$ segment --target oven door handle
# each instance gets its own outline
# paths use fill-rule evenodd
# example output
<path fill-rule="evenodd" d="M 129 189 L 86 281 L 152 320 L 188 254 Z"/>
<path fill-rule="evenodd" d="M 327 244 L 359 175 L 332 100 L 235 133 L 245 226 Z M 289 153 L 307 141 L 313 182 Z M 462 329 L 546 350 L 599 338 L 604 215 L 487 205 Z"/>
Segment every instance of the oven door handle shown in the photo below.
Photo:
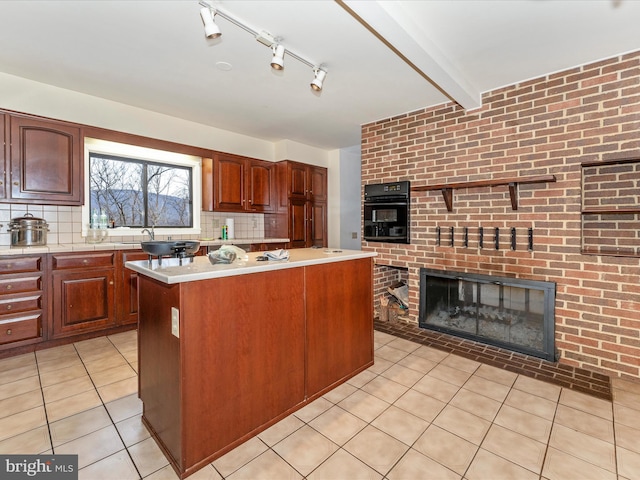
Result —
<path fill-rule="evenodd" d="M 391 202 L 383 201 L 385 202 L 369 201 L 371 200 L 363 202 L 365 206 L 407 206 L 409 202 Z"/>

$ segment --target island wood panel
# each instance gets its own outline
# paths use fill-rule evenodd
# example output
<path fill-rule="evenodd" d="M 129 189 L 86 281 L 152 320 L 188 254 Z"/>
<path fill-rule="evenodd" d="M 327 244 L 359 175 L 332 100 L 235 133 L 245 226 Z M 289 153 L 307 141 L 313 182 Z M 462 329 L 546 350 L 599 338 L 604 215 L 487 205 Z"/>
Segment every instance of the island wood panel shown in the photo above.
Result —
<path fill-rule="evenodd" d="M 139 373 L 139 395 L 143 403 L 143 420 L 162 446 L 165 453 L 173 463 L 179 465 L 183 465 L 181 427 L 180 420 L 182 416 L 181 399 L 180 340 L 171 334 L 171 306 L 179 308 L 179 285 L 168 285 L 141 275 L 137 279 L 140 290 L 140 309 L 143 313 L 138 324 L 138 341 Z"/>
<path fill-rule="evenodd" d="M 373 364 L 373 301 L 372 297 L 373 261 L 369 258 L 344 262 L 339 262 L 305 267 L 306 300 L 307 356 L 307 398 L 338 384 L 365 367 Z"/>

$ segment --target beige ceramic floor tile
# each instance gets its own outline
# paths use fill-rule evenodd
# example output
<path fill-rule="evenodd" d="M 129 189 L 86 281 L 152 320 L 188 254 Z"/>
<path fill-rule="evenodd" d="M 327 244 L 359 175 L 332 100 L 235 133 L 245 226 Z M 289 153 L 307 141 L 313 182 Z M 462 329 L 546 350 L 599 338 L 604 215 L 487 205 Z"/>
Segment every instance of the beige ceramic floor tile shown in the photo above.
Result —
<path fill-rule="evenodd" d="M 33 363 L 19 367 L 14 368 L 3 371 L 0 371 L 0 385 L 13 382 L 21 379 L 38 375 L 38 370 L 34 361 Z"/>
<path fill-rule="evenodd" d="M 129 364 L 131 367 L 136 373 L 137 374 L 139 373 L 138 362 L 129 362 Z"/>
<path fill-rule="evenodd" d="M 333 407 L 333 404 L 324 398 L 320 397 L 294 413 L 294 415 L 304 422 L 307 423 L 332 407 Z"/>
<path fill-rule="evenodd" d="M 449 353 L 430 347 L 422 346 L 415 351 L 411 354 L 417 355 L 421 357 L 432 361 L 438 363 L 448 356 Z"/>
<path fill-rule="evenodd" d="M 49 422 L 54 422 L 61 419 L 96 407 L 102 405 L 100 398 L 95 390 L 92 390 L 46 404 L 46 409 Z"/>
<path fill-rule="evenodd" d="M 34 353 L 26 353 L 28 354 L 17 355 L 17 356 L 1 359 L 0 360 L 0 372 L 5 372 L 11 370 L 28 366 L 36 364 L 36 358 Z"/>
<path fill-rule="evenodd" d="M 383 477 L 377 472 L 354 457 L 343 449 L 339 449 L 307 477 L 310 480 L 345 479 L 379 480 Z M 277 477 L 270 477 L 275 479 Z"/>
<path fill-rule="evenodd" d="M 441 363 L 428 372 L 427 376 L 436 378 L 459 387 L 465 384 L 471 375 L 471 373 L 460 370 L 444 365 Z"/>
<path fill-rule="evenodd" d="M 63 382 L 81 377 L 88 376 L 88 374 L 82 363 L 77 363 L 72 366 L 56 370 L 45 372 L 40 372 L 40 379 L 43 387 L 51 386 Z"/>
<path fill-rule="evenodd" d="M 416 350 L 422 346 L 417 343 L 404 339 L 395 337 L 396 338 L 388 343 L 387 346 L 401 350 L 405 352 L 410 353 Z"/>
<path fill-rule="evenodd" d="M 426 374 L 436 366 L 437 366 L 437 362 L 424 358 L 412 353 L 399 361 L 398 365 L 414 370 L 422 374 Z"/>
<path fill-rule="evenodd" d="M 374 365 L 368 368 L 367 371 L 375 374 L 379 374 L 396 364 L 393 362 L 391 362 L 380 357 L 376 357 L 374 360 Z"/>
<path fill-rule="evenodd" d="M 410 449 L 393 468 L 389 474 L 385 478 L 392 480 L 411 480 L 425 478 L 425 472 L 428 472 L 428 479 L 447 480 L 460 480 L 460 476 L 440 464 L 412 449 Z"/>
<path fill-rule="evenodd" d="M 107 359 L 113 356 L 121 355 L 119 351 L 113 345 L 109 344 L 109 345 L 102 346 L 98 347 L 98 348 L 80 351 L 78 352 L 83 362 L 87 363 L 88 362 L 98 361 L 102 360 Z"/>
<path fill-rule="evenodd" d="M 459 387 L 457 386 L 434 377 L 427 374 L 413 386 L 413 390 L 415 390 L 445 403 L 450 401 L 458 391 Z"/>
<path fill-rule="evenodd" d="M 476 445 L 480 445 L 489 428 L 491 423 L 470 413 L 464 411 L 449 404 L 438 416 L 432 423 Z"/>
<path fill-rule="evenodd" d="M 484 378 L 477 376 L 473 376 L 464 384 L 464 388 L 493 399 L 499 402 L 503 402 L 507 396 L 510 390 L 510 387 Z"/>
<path fill-rule="evenodd" d="M 612 472 L 616 472 L 615 454 L 615 450 L 613 445 L 609 443 L 595 438 L 581 432 L 576 431 L 558 424 L 554 424 L 552 434 L 549 442 L 549 446 L 557 449 L 607 470 Z"/>
<path fill-rule="evenodd" d="M 146 477 L 144 480 L 179 480 L 178 476 L 171 465 L 168 465 Z M 207 466 L 209 472 L 212 476 L 211 478 L 216 480 L 220 480 L 222 477 L 215 471 L 211 465 Z M 195 477 L 191 476 L 188 478 L 192 479 Z M 199 471 L 195 473 L 199 473 Z"/>
<path fill-rule="evenodd" d="M 495 382 L 509 387 L 512 387 L 518 376 L 516 373 L 495 367 L 484 364 L 481 364 L 478 368 L 474 374 L 475 375 Z"/>
<path fill-rule="evenodd" d="M 397 407 L 391 406 L 375 419 L 371 424 L 375 427 L 409 446 L 410 446 L 422 435 L 429 425 L 428 422 Z"/>
<path fill-rule="evenodd" d="M 552 428 L 552 422 L 537 416 L 509 406 L 505 404 L 500 410 L 493 423 L 499 425 L 505 428 L 521 434 L 543 443 L 547 444 Z"/>
<path fill-rule="evenodd" d="M 640 411 L 633 408 L 626 407 L 626 406 L 614 403 L 613 407 L 614 409 L 614 417 L 615 423 L 620 423 L 632 427 L 636 427 L 640 425 Z"/>
<path fill-rule="evenodd" d="M 114 426 L 109 426 L 54 448 L 56 454 L 78 454 L 78 467 L 81 469 L 111 455 L 124 449 L 124 445 L 120 439 Z"/>
<path fill-rule="evenodd" d="M 612 389 L 614 393 L 620 390 L 624 390 L 633 393 L 640 394 L 640 382 L 635 382 L 623 379 L 616 377 L 611 378 Z"/>
<path fill-rule="evenodd" d="M 385 345 L 374 351 L 375 357 L 382 358 L 393 363 L 395 363 L 399 361 L 403 358 L 407 356 L 410 352 L 394 348 L 388 345 Z"/>
<path fill-rule="evenodd" d="M 407 392 L 394 403 L 395 406 L 404 410 L 409 413 L 415 415 L 428 422 L 432 422 L 447 404 L 441 401 L 412 389 Z"/>
<path fill-rule="evenodd" d="M 85 367 L 90 375 L 95 373 L 122 365 L 128 364 L 123 356 L 119 354 L 112 355 L 103 359 L 98 360 L 84 363 Z"/>
<path fill-rule="evenodd" d="M 121 365 L 113 368 L 96 372 L 91 375 L 91 378 L 96 387 L 100 387 L 136 376 L 136 372 L 128 365 Z"/>
<path fill-rule="evenodd" d="M 374 342 L 378 344 L 383 345 L 388 343 L 396 339 L 398 337 L 386 333 L 375 330 L 374 331 Z"/>
<path fill-rule="evenodd" d="M 344 447 L 344 449 L 363 462 L 384 476 L 397 462 L 407 451 L 409 447 L 401 442 L 372 426 L 368 426 L 347 443 Z"/>
<path fill-rule="evenodd" d="M 618 473 L 627 478 L 636 478 L 640 473 L 640 453 L 635 452 L 621 447 L 616 448 L 617 455 Z"/>
<path fill-rule="evenodd" d="M 221 480 L 222 478 L 218 472 L 214 468 L 210 463 L 187 478 L 190 480 Z M 154 474 L 147 478 L 150 480 L 175 480 L 172 478 L 161 478 L 163 477 L 154 478 Z M 172 467 L 168 466 L 158 472 L 160 472 L 163 470 L 170 469 Z"/>
<path fill-rule="evenodd" d="M 462 476 L 467 469 L 478 449 L 477 446 L 453 434 L 434 425 L 430 425 L 426 431 L 418 440 L 413 447 L 417 451 Z"/>
<path fill-rule="evenodd" d="M 37 351 L 35 353 L 38 363 L 46 362 L 58 359 L 65 357 L 78 357 L 78 354 L 75 348 L 72 344 L 65 345 Z"/>
<path fill-rule="evenodd" d="M 10 416 L 0 419 L 0 440 L 4 440 L 26 432 L 36 428 L 47 424 L 47 419 L 45 414 L 45 410 L 43 406 L 39 406 L 34 408 L 20 412 Z"/>
<path fill-rule="evenodd" d="M 377 374 L 368 370 L 366 370 L 347 380 L 347 383 L 357 388 L 361 387 L 370 381 L 377 377 Z"/>
<path fill-rule="evenodd" d="M 479 362 L 468 359 L 457 355 L 451 354 L 440 362 L 441 365 L 443 365 L 461 370 L 465 372 L 473 374 L 478 368 L 481 364 Z"/>
<path fill-rule="evenodd" d="M 225 478 L 251 461 L 269 449 L 268 447 L 255 436 L 216 460 L 212 464 L 220 473 Z"/>
<path fill-rule="evenodd" d="M 600 399 L 583 393 L 577 392 L 563 388 L 560 398 L 559 403 L 582 411 L 591 414 L 601 417 L 607 420 L 613 420 L 613 414 L 612 403 L 606 400 Z"/>
<path fill-rule="evenodd" d="M 393 381 L 406 387 L 411 387 L 425 375 L 420 372 L 406 367 L 399 364 L 395 364 L 380 374 L 380 376 Z"/>
<path fill-rule="evenodd" d="M 90 390 L 94 390 L 94 386 L 88 375 L 79 377 L 49 386 L 42 389 L 43 396 L 46 403 L 50 403 L 85 392 Z"/>
<path fill-rule="evenodd" d="M 133 394 L 137 394 L 138 388 L 138 380 L 137 375 L 129 378 L 111 383 L 102 387 L 98 387 L 98 391 L 104 403 L 108 403 L 113 401 Z"/>
<path fill-rule="evenodd" d="M 390 404 L 395 401 L 408 391 L 408 387 L 402 385 L 382 376 L 379 376 L 374 379 L 362 387 L 362 390 L 373 395 Z"/>
<path fill-rule="evenodd" d="M 266 451 L 227 477 L 228 480 L 254 480 L 269 479 L 296 480 L 304 478 L 285 461 L 277 455 L 271 450 Z"/>
<path fill-rule="evenodd" d="M 112 347 L 113 345 L 106 336 L 101 336 L 90 339 L 77 342 L 73 344 L 76 350 L 80 353 L 88 352 L 99 349 L 105 347 Z"/>
<path fill-rule="evenodd" d="M 294 415 L 289 415 L 283 419 L 257 435 L 267 446 L 272 446 L 285 438 L 303 426 L 305 424 L 301 420 Z"/>
<path fill-rule="evenodd" d="M 640 394 L 633 392 L 625 390 L 618 389 L 613 391 L 613 399 L 614 403 L 626 406 L 630 408 L 634 408 L 640 410 Z"/>
<path fill-rule="evenodd" d="M 553 420 L 556 413 L 557 403 L 523 391 L 513 388 L 509 393 L 504 403 L 508 405 L 519 409 L 538 416 L 547 420 Z"/>
<path fill-rule="evenodd" d="M 142 422 L 140 414 L 121 421 L 115 424 L 116 427 L 120 436 L 127 447 L 142 441 L 150 437 L 150 433 L 149 432 Z"/>
<path fill-rule="evenodd" d="M 0 386 L 0 400 L 2 400 L 17 396 L 25 393 L 40 389 L 40 385 L 39 378 L 36 376 L 25 378 L 9 383 Z"/>
<path fill-rule="evenodd" d="M 512 387 L 517 389 L 554 402 L 558 401 L 562 388 L 553 384 L 528 377 L 520 374 Z"/>
<path fill-rule="evenodd" d="M 481 446 L 481 448 L 497 455 L 505 459 L 537 474 L 539 474 L 542 468 L 547 445 L 520 434 L 494 424 L 489 431 Z"/>
<path fill-rule="evenodd" d="M 43 404 L 42 394 L 40 390 L 34 390 L 2 400 L 0 400 L 0 419 L 5 418 L 17 413 L 34 408 Z"/>
<path fill-rule="evenodd" d="M 540 477 L 535 473 L 490 452 L 480 449 L 474 459 L 465 475 L 465 479 L 472 480 L 515 480 L 536 480 Z"/>
<path fill-rule="evenodd" d="M 160 469 L 169 464 L 167 459 L 153 438 L 150 437 L 127 448 L 141 476 L 144 477 Z"/>
<path fill-rule="evenodd" d="M 111 480 L 115 479 L 122 480 L 136 480 L 140 478 L 129 456 L 125 450 L 121 451 L 100 460 L 78 471 L 78 480 Z"/>
<path fill-rule="evenodd" d="M 342 446 L 349 440 L 366 426 L 366 422 L 337 406 L 334 406 L 317 417 L 308 424 L 338 445 Z"/>
<path fill-rule="evenodd" d="M 308 426 L 304 426 L 274 446 L 273 450 L 298 471 L 301 475 L 306 476 L 314 470 L 337 450 L 338 446 L 316 431 Z M 213 465 L 217 467 L 216 461 Z"/>
<path fill-rule="evenodd" d="M 70 416 L 55 422 L 50 423 L 51 436 L 54 448 L 62 444 L 67 443 L 88 434 L 112 425 L 111 421 L 103 405 L 95 408 Z"/>
<path fill-rule="evenodd" d="M 137 394 L 133 394 L 126 397 L 104 404 L 108 412 L 114 422 L 119 422 L 125 419 L 142 413 L 142 401 L 137 396 Z"/>
<path fill-rule="evenodd" d="M 355 392 L 358 389 L 352 385 L 348 383 L 344 383 L 339 386 L 328 392 L 321 397 L 335 404 L 339 403 L 342 400 Z"/>
<path fill-rule="evenodd" d="M 462 387 L 449 403 L 452 405 L 466 411 L 486 420 L 493 421 L 501 406 L 501 403 L 488 397 L 479 394 L 466 389 Z"/>
<path fill-rule="evenodd" d="M 610 443 L 614 443 L 614 433 L 613 422 L 594 415 L 589 414 L 576 409 L 560 404 L 559 403 L 555 420 L 556 423 L 587 434 L 591 436 L 605 441 Z"/>
<path fill-rule="evenodd" d="M 605 470 L 566 453 L 557 449 L 550 447 L 547 452 L 542 473 L 542 478 L 552 480 L 571 480 L 575 479 L 594 480 L 616 480 L 615 473 Z"/>
<path fill-rule="evenodd" d="M 640 430 L 632 427 L 629 427 L 623 424 L 615 424 L 614 428 L 615 430 L 616 445 L 633 451 L 640 454 Z"/>
<path fill-rule="evenodd" d="M 338 406 L 367 422 L 370 422 L 390 406 L 388 403 L 366 392 L 358 390 L 354 393 L 339 403 Z"/>
<path fill-rule="evenodd" d="M 81 366 L 83 365 L 80 358 L 77 354 L 75 355 L 69 355 L 62 357 L 45 361 L 38 361 L 38 369 L 41 375 L 44 373 L 48 373 L 65 368 Z"/>
<path fill-rule="evenodd" d="M 52 449 L 48 427 L 44 425 L 6 439 L 0 442 L 0 453 L 5 454 L 41 454 Z"/>

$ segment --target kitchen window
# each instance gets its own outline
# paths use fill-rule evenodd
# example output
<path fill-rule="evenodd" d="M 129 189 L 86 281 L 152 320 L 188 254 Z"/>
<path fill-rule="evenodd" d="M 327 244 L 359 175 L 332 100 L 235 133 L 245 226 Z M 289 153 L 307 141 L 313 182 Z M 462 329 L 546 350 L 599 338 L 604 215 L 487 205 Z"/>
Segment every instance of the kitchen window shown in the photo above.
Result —
<path fill-rule="evenodd" d="M 92 222 L 93 213 L 105 214 L 110 227 L 109 234 L 122 235 L 139 234 L 138 231 L 129 232 L 125 230 L 152 227 L 164 234 L 176 233 L 180 234 L 199 233 L 200 208 L 193 208 L 200 205 L 200 188 L 193 188 L 200 185 L 200 158 L 192 156 L 99 140 L 85 139 L 85 168 L 87 172 L 85 186 L 85 205 L 83 209 L 83 232 Z"/>

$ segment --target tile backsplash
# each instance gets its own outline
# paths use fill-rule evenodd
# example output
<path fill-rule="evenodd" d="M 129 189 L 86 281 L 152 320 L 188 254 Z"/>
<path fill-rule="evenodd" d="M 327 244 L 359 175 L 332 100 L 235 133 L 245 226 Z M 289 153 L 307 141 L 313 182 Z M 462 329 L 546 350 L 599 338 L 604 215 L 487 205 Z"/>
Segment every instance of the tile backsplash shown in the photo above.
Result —
<path fill-rule="evenodd" d="M 0 203 L 0 246 L 9 246 L 11 242 L 11 235 L 8 229 L 11 219 L 24 216 L 28 212 L 35 217 L 45 219 L 48 225 L 47 244 L 58 244 L 85 243 L 85 239 L 82 235 L 82 207 L 39 205 L 31 205 Z M 241 239 L 264 238 L 264 214 L 249 214 L 218 212 L 209 212 L 201 211 L 201 233 L 184 235 L 170 234 L 173 239 L 219 238 L 221 234 L 221 229 L 228 218 L 234 218 L 235 239 Z M 111 241 L 125 241 L 142 240 L 145 236 L 136 229 L 132 229 L 132 233 L 128 235 L 109 237 Z M 155 238 L 160 239 L 167 238 L 160 230 Z"/>

